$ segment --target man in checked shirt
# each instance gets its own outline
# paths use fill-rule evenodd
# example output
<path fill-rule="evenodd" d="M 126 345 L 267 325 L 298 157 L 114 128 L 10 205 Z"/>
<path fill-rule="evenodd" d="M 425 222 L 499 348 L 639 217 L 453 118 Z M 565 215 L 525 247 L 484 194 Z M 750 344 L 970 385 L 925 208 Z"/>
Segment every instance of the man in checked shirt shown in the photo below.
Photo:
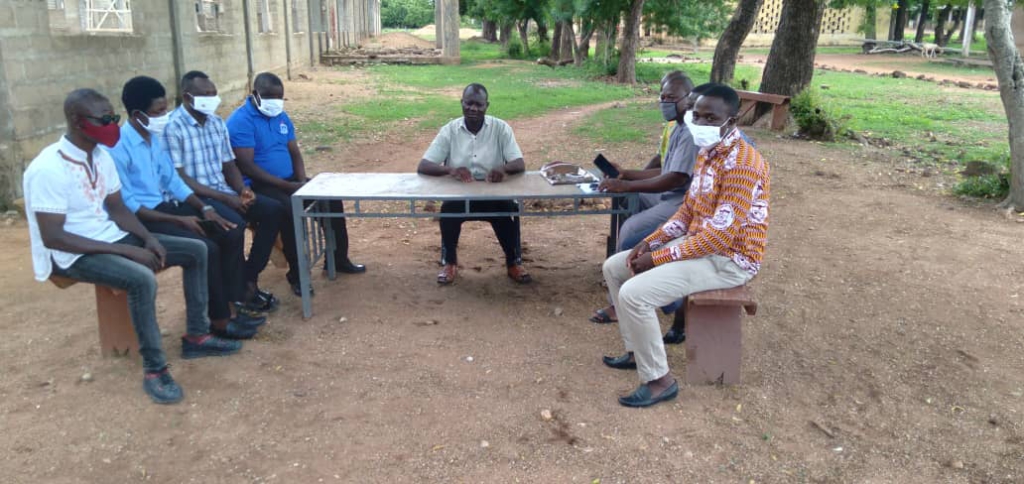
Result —
<path fill-rule="evenodd" d="M 744 141 L 736 126 L 739 103 L 738 93 L 726 85 L 714 85 L 697 100 L 689 128 L 699 149 L 692 182 L 683 205 L 664 225 L 631 250 L 618 253 L 605 261 L 603 271 L 613 303 L 618 310 L 619 327 L 627 352 L 620 357 L 604 357 L 605 365 L 618 369 L 637 369 L 642 383 L 634 392 L 618 399 L 621 405 L 633 407 L 645 407 L 677 397 L 678 385 L 669 371 L 656 309 L 692 293 L 742 286 L 756 275 L 760 267 L 767 235 L 770 186 L 770 167 L 753 146 Z"/>

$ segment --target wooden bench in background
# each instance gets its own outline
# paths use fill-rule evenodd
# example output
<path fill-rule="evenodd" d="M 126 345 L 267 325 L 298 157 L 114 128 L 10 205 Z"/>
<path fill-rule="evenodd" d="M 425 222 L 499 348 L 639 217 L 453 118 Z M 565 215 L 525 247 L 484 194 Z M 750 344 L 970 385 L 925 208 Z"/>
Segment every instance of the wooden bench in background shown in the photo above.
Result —
<path fill-rule="evenodd" d="M 733 384 L 740 382 L 740 369 L 742 353 L 742 341 L 741 308 L 752 316 L 756 313 L 757 304 L 750 291 L 745 285 L 730 289 L 708 291 L 689 295 L 685 309 L 686 331 L 685 347 L 687 360 L 686 371 L 686 382 L 690 384 Z"/>
<path fill-rule="evenodd" d="M 101 285 L 95 285 L 96 305 L 98 321 L 101 354 L 105 356 L 125 356 L 131 353 L 137 354 L 139 349 L 138 340 L 130 316 L 126 292 Z M 78 281 L 53 274 L 48 280 L 59 288 L 64 289 L 77 283 Z"/>
<path fill-rule="evenodd" d="M 757 121 L 752 115 L 755 111 L 758 103 L 768 103 L 772 105 L 772 116 L 770 126 L 772 130 L 779 131 L 783 130 L 788 122 L 790 103 L 791 98 L 787 96 L 748 91 L 737 90 L 741 103 L 739 119 L 740 124 L 745 125 L 750 125 Z"/>

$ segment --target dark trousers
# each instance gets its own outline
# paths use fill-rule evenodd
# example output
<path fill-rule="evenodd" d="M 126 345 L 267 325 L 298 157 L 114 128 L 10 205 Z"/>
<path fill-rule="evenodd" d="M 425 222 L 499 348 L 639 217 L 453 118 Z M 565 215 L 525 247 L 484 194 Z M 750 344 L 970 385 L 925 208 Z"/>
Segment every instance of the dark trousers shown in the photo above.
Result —
<path fill-rule="evenodd" d="M 520 237 L 520 217 L 506 216 L 499 217 L 441 217 L 440 222 L 440 227 L 442 238 L 442 264 L 457 264 L 457 248 L 463 221 L 485 221 L 489 222 L 504 252 L 507 266 L 522 264 Z M 513 200 L 497 200 L 493 201 L 469 201 L 469 213 L 504 212 L 511 212 L 518 211 L 518 206 Z M 466 213 L 466 201 L 448 201 L 441 204 L 441 213 Z"/>
<path fill-rule="evenodd" d="M 297 242 L 294 235 L 294 221 L 292 215 L 290 195 L 276 187 L 259 183 L 254 181 L 252 188 L 260 196 L 275 200 L 285 207 L 281 227 L 281 236 L 284 255 L 290 267 L 286 276 L 289 283 L 295 283 L 299 282 L 297 250 Z M 336 244 L 336 249 L 334 253 L 334 257 L 336 268 L 349 262 L 349 242 L 345 218 L 331 218 L 331 224 Z M 331 201 L 330 206 L 331 213 L 344 213 L 344 207 L 342 201 Z"/>
<path fill-rule="evenodd" d="M 213 321 L 230 318 L 230 301 L 241 301 L 244 285 L 242 269 L 244 261 L 244 223 L 232 230 L 220 232 L 216 237 L 208 238 L 175 224 L 166 222 L 143 222 L 147 229 L 152 232 L 197 240 L 205 244 L 208 256 L 207 279 L 209 290 L 209 316 Z M 202 213 L 187 204 L 176 204 L 165 201 L 153 209 L 157 211 L 174 216 L 194 216 L 202 219 Z M 221 209 L 214 207 L 225 219 Z M 228 212 L 235 213 L 228 208 Z"/>
<path fill-rule="evenodd" d="M 277 237 L 281 230 L 285 213 L 290 213 L 280 202 L 274 199 L 257 194 L 255 201 L 244 214 L 240 214 L 221 202 L 206 198 L 203 202 L 213 206 L 219 215 L 238 226 L 242 231 L 249 224 L 253 225 L 255 229 L 253 240 L 248 256 L 244 261 L 244 282 L 256 284 L 260 273 L 265 269 L 268 264 Z"/>

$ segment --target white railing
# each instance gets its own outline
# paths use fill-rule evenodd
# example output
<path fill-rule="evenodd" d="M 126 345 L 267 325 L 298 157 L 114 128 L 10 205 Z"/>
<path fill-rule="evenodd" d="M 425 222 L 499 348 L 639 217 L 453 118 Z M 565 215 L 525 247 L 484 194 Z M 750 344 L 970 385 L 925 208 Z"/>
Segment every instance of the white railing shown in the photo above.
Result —
<path fill-rule="evenodd" d="M 132 32 L 133 30 L 130 0 L 85 0 L 85 22 L 86 30 L 96 32 Z"/>

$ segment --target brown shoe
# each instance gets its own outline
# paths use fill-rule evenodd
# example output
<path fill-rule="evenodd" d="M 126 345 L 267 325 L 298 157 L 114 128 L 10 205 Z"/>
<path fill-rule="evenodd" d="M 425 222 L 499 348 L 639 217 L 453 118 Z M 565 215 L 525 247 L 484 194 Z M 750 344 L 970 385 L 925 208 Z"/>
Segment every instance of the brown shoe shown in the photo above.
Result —
<path fill-rule="evenodd" d="M 447 285 L 453 283 L 457 275 L 457 265 L 453 264 L 446 264 L 438 274 L 437 279 L 438 284 Z"/>
<path fill-rule="evenodd" d="M 508 277 L 514 281 L 520 284 L 527 284 L 532 282 L 532 278 L 526 270 L 522 264 L 516 264 L 518 265 L 509 266 L 507 270 Z"/>

